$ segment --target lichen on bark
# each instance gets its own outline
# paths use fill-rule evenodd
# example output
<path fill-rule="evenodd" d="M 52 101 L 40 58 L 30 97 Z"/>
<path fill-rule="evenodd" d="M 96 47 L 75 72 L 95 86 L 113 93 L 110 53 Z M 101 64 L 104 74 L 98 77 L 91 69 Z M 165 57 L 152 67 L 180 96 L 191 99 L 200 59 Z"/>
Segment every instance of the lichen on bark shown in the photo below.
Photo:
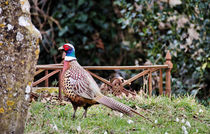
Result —
<path fill-rule="evenodd" d="M 31 83 L 32 83 L 36 65 L 39 53 L 39 47 L 38 43 L 41 37 L 40 33 L 34 26 L 31 22 L 30 11 L 29 13 L 30 6 L 28 0 L 1 0 L 0 3 L 0 129 L 1 133 L 23 133 L 25 124 L 25 121 L 29 104 L 28 102 L 29 96 L 31 89 Z"/>

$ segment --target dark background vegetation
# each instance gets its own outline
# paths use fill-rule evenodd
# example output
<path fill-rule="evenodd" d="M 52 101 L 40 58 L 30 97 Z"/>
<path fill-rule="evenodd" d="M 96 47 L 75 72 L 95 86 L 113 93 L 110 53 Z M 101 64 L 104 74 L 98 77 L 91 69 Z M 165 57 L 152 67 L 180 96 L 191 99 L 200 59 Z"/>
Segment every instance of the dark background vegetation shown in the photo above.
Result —
<path fill-rule="evenodd" d="M 172 57 L 172 62 L 174 66 L 172 72 L 172 89 L 174 95 L 178 95 L 189 94 L 198 97 L 203 104 L 209 105 L 210 75 L 210 59 L 209 20 L 209 4 L 208 0 L 146 0 L 106 0 L 102 1 L 90 0 L 31 0 L 31 9 L 33 22 L 36 26 L 41 31 L 43 38 L 41 45 L 40 58 L 38 64 L 43 64 L 60 63 L 62 53 L 58 52 L 57 48 L 67 42 L 74 44 L 76 49 L 76 55 L 81 65 L 143 65 L 146 61 L 155 64 L 164 64 L 166 51 L 170 50 Z M 126 71 L 126 75 L 132 75 L 136 72 Z M 102 74 L 107 78 L 110 72 Z"/>

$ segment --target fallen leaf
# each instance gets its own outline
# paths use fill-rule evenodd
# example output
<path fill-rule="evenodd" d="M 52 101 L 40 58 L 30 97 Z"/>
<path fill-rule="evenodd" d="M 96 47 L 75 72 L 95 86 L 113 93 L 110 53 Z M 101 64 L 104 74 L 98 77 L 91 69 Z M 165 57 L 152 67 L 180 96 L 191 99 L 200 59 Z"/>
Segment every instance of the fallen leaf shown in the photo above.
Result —
<path fill-rule="evenodd" d="M 187 130 L 185 126 L 182 126 L 182 130 L 185 131 Z"/>
<path fill-rule="evenodd" d="M 185 126 L 191 127 L 190 122 L 188 121 L 187 120 L 185 124 L 187 125 Z"/>
<path fill-rule="evenodd" d="M 181 122 L 184 123 L 185 121 L 186 120 L 182 119 Z"/>
<path fill-rule="evenodd" d="M 81 126 L 77 126 L 77 131 L 80 132 L 81 130 Z"/>
<path fill-rule="evenodd" d="M 199 109 L 199 113 L 203 113 L 203 110 L 201 109 Z"/>
<path fill-rule="evenodd" d="M 129 119 L 127 122 L 128 122 L 128 124 L 134 123 L 135 122 Z"/>
<path fill-rule="evenodd" d="M 156 119 L 154 123 L 157 124 L 158 122 Z"/>

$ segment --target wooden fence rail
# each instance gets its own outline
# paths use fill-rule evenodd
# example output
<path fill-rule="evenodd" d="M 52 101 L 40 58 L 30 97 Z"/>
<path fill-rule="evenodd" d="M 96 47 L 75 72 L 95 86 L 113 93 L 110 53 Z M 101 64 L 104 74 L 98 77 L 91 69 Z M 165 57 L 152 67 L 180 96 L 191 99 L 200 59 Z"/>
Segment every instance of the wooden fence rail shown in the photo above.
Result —
<path fill-rule="evenodd" d="M 113 70 L 117 69 L 122 70 L 144 70 L 131 78 L 122 83 L 122 86 L 124 86 L 143 76 L 147 75 L 149 76 L 148 81 L 149 94 L 151 97 L 152 93 L 152 73 L 156 71 L 159 71 L 159 94 L 162 95 L 163 93 L 163 83 L 162 70 L 165 69 L 166 71 L 166 83 L 165 87 L 166 91 L 166 95 L 170 96 L 171 94 L 171 70 L 173 66 L 172 62 L 171 61 L 171 56 L 169 50 L 166 55 L 166 60 L 165 65 L 159 65 L 139 66 L 83 66 L 92 76 L 96 78 L 110 86 L 112 86 L 112 83 L 109 81 L 99 76 L 92 72 L 89 71 L 92 70 Z M 63 64 L 51 64 L 47 65 L 38 65 L 36 66 L 37 72 L 36 70 L 35 76 L 39 74 L 44 71 L 45 71 L 45 76 L 34 82 L 33 81 L 33 86 L 35 86 L 44 81 L 45 81 L 45 86 L 48 87 L 49 85 L 49 80 L 48 82 L 49 77 L 53 76 L 54 74 L 59 73 L 59 97 L 61 100 L 61 84 L 60 82 L 61 72 L 63 68 Z M 48 71 L 50 70 L 55 70 L 51 72 L 49 73 Z"/>

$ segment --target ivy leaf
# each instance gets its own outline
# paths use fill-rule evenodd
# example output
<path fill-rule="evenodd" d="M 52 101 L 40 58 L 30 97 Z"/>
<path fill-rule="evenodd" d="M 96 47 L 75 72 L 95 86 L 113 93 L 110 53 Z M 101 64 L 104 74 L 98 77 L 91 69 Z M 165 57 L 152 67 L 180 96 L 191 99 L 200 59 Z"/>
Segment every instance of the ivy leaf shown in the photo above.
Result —
<path fill-rule="evenodd" d="M 79 15 L 78 20 L 82 22 L 86 22 L 88 18 L 88 15 L 86 14 L 80 14 L 80 17 Z"/>
<path fill-rule="evenodd" d="M 60 32 L 59 30 L 59 35 L 60 37 L 64 35 L 69 29 L 68 26 L 65 26 Z"/>
<path fill-rule="evenodd" d="M 207 66 L 207 62 L 202 65 L 202 70 L 205 70 Z"/>
<path fill-rule="evenodd" d="M 85 0 L 79 0 L 77 5 L 78 7 L 85 3 Z"/>

